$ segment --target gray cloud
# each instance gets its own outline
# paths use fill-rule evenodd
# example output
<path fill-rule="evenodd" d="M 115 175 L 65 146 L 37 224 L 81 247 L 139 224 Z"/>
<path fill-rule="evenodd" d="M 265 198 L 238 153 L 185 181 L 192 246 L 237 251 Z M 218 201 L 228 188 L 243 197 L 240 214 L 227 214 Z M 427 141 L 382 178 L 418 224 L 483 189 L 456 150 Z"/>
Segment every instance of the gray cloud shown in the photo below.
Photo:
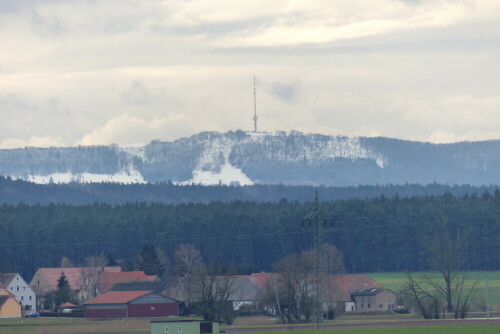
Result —
<path fill-rule="evenodd" d="M 182 1 L 89 1 L 85 0 L 65 1 L 0 1 L 0 39 L 6 52 L 0 54 L 0 141 L 4 147 L 19 144 L 46 143 L 72 145 L 76 143 L 124 143 L 130 140 L 144 142 L 157 138 L 168 139 L 204 130 L 250 129 L 253 99 L 251 78 L 255 74 L 262 82 L 258 94 L 259 128 L 269 131 L 293 129 L 330 134 L 395 136 L 407 139 L 441 140 L 463 138 L 496 138 L 497 134 L 491 125 L 500 123 L 498 92 L 500 88 L 500 69 L 497 64 L 500 53 L 500 3 L 488 0 L 461 2 L 440 1 L 412 2 L 381 1 L 339 2 L 332 6 L 329 0 L 294 2 L 257 0 L 236 5 L 233 0 L 215 0 L 208 5 L 204 0 Z M 449 117 L 457 121 L 446 122 Z"/>
<path fill-rule="evenodd" d="M 134 81 L 131 85 L 129 89 L 125 92 L 121 94 L 121 98 L 125 101 L 123 102 L 134 105 L 149 105 L 155 102 L 155 101 L 148 89 L 139 81 Z"/>
<path fill-rule="evenodd" d="M 300 86 L 298 82 L 285 83 L 279 82 L 274 82 L 271 86 L 271 93 L 278 98 L 286 103 L 292 103 L 296 101 L 298 97 L 300 89 Z"/>

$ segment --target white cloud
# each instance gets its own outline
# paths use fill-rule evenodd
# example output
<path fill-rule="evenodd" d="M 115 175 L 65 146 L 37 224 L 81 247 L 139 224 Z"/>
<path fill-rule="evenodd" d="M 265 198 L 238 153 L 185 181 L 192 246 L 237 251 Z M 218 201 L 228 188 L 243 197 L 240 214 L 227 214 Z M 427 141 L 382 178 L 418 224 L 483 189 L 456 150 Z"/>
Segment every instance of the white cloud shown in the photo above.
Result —
<path fill-rule="evenodd" d="M 29 147 L 57 147 L 64 146 L 64 143 L 62 142 L 60 137 L 56 138 L 52 137 L 38 137 L 34 136 L 36 137 L 31 137 L 27 140 L 18 138 L 11 138 L 5 139 L 0 142 L 0 149 L 9 149 Z"/>
<path fill-rule="evenodd" d="M 172 140 L 192 131 L 192 127 L 183 115 L 173 115 L 163 118 L 154 118 L 150 120 L 131 115 L 125 113 L 111 119 L 101 126 L 89 133 L 84 135 L 82 139 L 76 144 L 81 145 L 88 145 L 117 144 L 127 145 L 141 143 L 145 143 L 155 139 Z"/>

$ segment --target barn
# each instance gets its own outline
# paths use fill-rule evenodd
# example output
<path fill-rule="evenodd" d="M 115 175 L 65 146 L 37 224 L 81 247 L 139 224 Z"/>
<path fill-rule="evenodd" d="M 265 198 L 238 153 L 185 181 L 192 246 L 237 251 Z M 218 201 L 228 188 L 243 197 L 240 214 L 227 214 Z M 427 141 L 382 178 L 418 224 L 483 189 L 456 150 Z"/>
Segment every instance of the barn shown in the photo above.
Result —
<path fill-rule="evenodd" d="M 154 317 L 179 316 L 179 302 L 176 300 L 153 291 L 111 291 L 91 300 L 87 301 L 84 305 L 84 314 L 85 318 L 118 318 L 141 317 Z"/>

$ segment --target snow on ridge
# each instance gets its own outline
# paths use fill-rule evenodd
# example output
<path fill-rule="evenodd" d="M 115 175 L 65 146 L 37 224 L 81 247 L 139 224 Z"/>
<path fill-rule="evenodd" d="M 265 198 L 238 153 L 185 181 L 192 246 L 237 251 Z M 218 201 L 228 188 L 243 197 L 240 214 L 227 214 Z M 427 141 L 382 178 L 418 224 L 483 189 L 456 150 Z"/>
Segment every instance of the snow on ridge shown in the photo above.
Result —
<path fill-rule="evenodd" d="M 309 164 L 312 164 L 337 158 L 344 158 L 352 160 L 361 159 L 368 159 L 373 160 L 380 168 L 384 168 L 387 164 L 387 159 L 383 156 L 366 148 L 361 144 L 360 137 L 332 136 L 320 136 L 323 138 L 327 137 L 327 140 L 324 139 L 318 140 L 317 135 L 311 134 L 303 134 L 297 131 L 289 132 L 277 132 L 273 134 L 265 133 L 246 133 L 251 135 L 242 144 L 257 143 L 267 146 L 267 149 L 261 150 L 261 154 L 268 160 L 275 160 L 290 163 L 300 163 L 305 161 Z M 290 146 L 285 143 L 286 140 L 276 140 L 275 137 L 282 137 L 287 138 L 296 134 L 300 135 L 295 146 Z M 268 149 L 271 143 L 274 149 Z"/>
<path fill-rule="evenodd" d="M 124 146 L 120 146 L 119 149 L 124 152 L 129 156 L 134 157 L 138 157 L 142 159 L 144 162 L 145 158 L 145 145 L 143 144 L 131 144 L 133 145 Z"/>

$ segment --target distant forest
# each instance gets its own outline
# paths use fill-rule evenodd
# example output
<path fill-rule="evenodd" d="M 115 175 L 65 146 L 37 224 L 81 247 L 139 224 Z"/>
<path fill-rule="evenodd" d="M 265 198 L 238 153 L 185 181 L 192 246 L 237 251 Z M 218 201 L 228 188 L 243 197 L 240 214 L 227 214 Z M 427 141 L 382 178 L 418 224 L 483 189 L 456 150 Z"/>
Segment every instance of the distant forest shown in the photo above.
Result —
<path fill-rule="evenodd" d="M 100 203 L 77 206 L 65 204 L 34 205 L 20 204 L 14 206 L 5 204 L 0 207 L 0 271 L 19 271 L 29 280 L 37 268 L 59 266 L 62 255 L 68 257 L 77 265 L 83 263 L 85 257 L 109 252 L 116 260 L 134 260 L 145 244 L 151 244 L 162 249 L 171 260 L 178 245 L 188 243 L 198 246 L 205 262 L 223 259 L 254 270 L 270 271 L 273 263 L 287 255 L 311 249 L 311 233 L 307 226 L 302 226 L 301 220 L 313 206 L 312 202 L 281 200 L 274 202 L 244 201 L 170 204 L 162 203 L 134 203 L 115 205 Z M 320 202 L 321 209 L 333 218 L 335 226 L 326 233 L 326 241 L 334 245 L 343 253 L 346 270 L 350 273 L 380 271 L 429 270 L 429 258 L 425 245 L 435 231 L 434 226 L 441 217 L 448 217 L 450 231 L 456 235 L 468 236 L 468 247 L 465 258 L 470 270 L 500 270 L 500 190 L 475 195 L 454 196 L 449 193 L 437 196 L 404 197 L 400 196 L 379 196 L 367 199 L 351 199 Z M 311 198 L 315 195 L 308 187 L 301 196 Z M 71 190 L 78 185 L 51 186 Z M 327 197 L 327 189 L 320 189 L 320 196 Z M 108 185 L 109 189 L 128 189 L 113 185 Z M 282 187 L 298 192 L 296 188 Z M 6 196 L 4 186 L 1 195 Z M 19 182 L 20 186 L 31 186 Z"/>
<path fill-rule="evenodd" d="M 168 182 L 149 184 L 84 183 L 54 184 L 41 185 L 0 176 L 0 203 L 15 205 L 20 203 L 29 204 L 37 204 L 62 203 L 76 205 L 82 205 L 95 203 L 124 204 L 128 203 L 147 202 L 176 204 L 194 202 L 208 203 L 212 201 L 230 202 L 234 201 L 277 202 L 283 199 L 294 201 L 305 202 L 311 200 L 314 195 L 314 189 L 319 189 L 322 200 L 328 201 L 355 198 L 373 198 L 383 195 L 387 197 L 397 196 L 406 197 L 450 194 L 454 196 L 481 194 L 487 191 L 492 193 L 500 187 L 495 185 L 484 186 L 431 184 L 425 185 L 416 184 L 394 185 L 390 184 L 384 185 L 348 187 L 325 187 L 278 185 L 228 186 L 223 185 L 211 186 L 193 185 L 181 186 Z"/>

